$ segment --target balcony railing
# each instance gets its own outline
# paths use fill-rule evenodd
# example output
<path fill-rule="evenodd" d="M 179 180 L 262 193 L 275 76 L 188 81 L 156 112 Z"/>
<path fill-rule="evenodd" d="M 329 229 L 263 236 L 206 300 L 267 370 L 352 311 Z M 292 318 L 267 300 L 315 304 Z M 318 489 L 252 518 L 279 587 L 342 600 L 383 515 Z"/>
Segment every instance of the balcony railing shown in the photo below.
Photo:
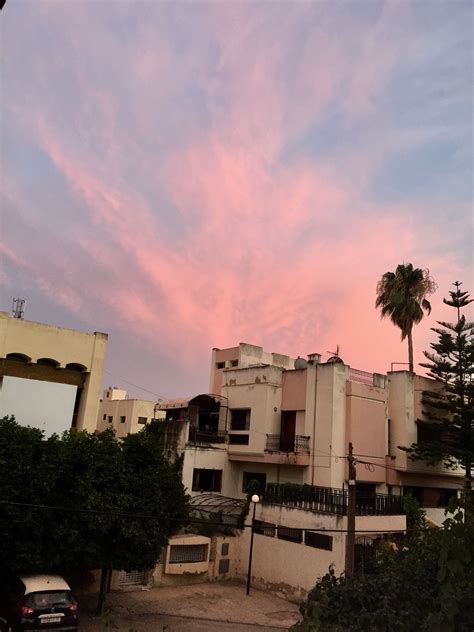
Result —
<path fill-rule="evenodd" d="M 308 436 L 295 435 L 294 437 L 287 437 L 277 434 L 267 434 L 266 437 L 267 437 L 265 451 L 270 452 L 289 452 L 294 453 L 309 454 L 310 450 L 310 437 Z"/>
<path fill-rule="evenodd" d="M 309 485 L 283 484 L 268 483 L 262 501 L 263 503 L 289 506 L 321 513 L 327 513 L 343 515 L 347 515 L 348 499 L 348 491 L 343 489 L 318 487 Z M 401 497 L 381 494 L 369 495 L 360 495 L 356 496 L 356 515 L 400 515 L 404 514 Z"/>
<path fill-rule="evenodd" d="M 224 443 L 226 442 L 227 434 L 225 430 L 200 429 L 192 426 L 190 426 L 189 431 L 189 443 L 196 444 L 211 444 Z"/>

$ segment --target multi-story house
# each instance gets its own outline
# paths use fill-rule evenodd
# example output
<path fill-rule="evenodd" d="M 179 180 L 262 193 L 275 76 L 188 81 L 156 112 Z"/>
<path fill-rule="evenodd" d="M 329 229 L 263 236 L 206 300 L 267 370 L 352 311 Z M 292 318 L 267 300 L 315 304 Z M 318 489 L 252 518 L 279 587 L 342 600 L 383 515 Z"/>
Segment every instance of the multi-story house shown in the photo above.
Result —
<path fill-rule="evenodd" d="M 97 419 L 97 430 L 101 432 L 109 428 L 113 428 L 119 438 L 121 438 L 131 433 L 140 431 L 148 423 L 152 421 L 164 418 L 164 413 L 157 410 L 157 405 L 155 401 L 135 399 L 129 399 L 127 395 L 127 391 L 116 387 L 109 387 L 103 392 L 103 396 L 100 401 Z"/>

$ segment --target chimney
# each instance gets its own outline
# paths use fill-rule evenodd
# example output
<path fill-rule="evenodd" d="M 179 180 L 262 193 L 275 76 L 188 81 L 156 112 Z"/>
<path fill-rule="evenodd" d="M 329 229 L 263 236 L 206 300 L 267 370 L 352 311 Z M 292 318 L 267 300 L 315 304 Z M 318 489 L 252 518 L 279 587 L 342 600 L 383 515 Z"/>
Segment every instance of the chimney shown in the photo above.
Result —
<path fill-rule="evenodd" d="M 321 354 L 317 353 L 310 353 L 312 354 L 308 354 L 307 359 L 308 357 L 308 363 L 311 364 L 319 364 L 321 360 Z"/>

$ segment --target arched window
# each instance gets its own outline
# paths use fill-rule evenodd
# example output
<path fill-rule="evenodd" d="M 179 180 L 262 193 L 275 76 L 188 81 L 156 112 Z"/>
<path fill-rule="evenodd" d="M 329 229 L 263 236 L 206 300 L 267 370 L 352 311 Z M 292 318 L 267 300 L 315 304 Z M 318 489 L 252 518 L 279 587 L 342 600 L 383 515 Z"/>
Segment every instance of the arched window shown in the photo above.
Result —
<path fill-rule="evenodd" d="M 27 363 L 31 362 L 31 358 L 28 356 L 24 354 L 20 353 L 10 353 L 5 357 L 9 360 L 15 361 L 18 362 Z"/>
<path fill-rule="evenodd" d="M 54 368 L 58 368 L 60 364 L 59 362 L 53 359 L 49 358 L 40 358 L 36 361 L 38 365 L 46 366 Z"/>
<path fill-rule="evenodd" d="M 87 368 L 84 366 L 78 363 L 68 363 L 65 368 L 73 371 L 82 372 L 80 373 L 87 371 Z"/>

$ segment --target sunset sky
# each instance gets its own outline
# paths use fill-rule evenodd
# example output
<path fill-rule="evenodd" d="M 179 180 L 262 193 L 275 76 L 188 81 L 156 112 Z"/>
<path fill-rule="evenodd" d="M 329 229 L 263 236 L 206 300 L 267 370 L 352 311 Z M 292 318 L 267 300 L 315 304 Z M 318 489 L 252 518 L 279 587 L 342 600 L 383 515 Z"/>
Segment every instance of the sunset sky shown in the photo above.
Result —
<path fill-rule="evenodd" d="M 392 362 L 407 362 L 407 350 L 397 330 L 374 309 L 375 285 L 382 274 L 404 261 L 430 270 L 440 288 L 431 299 L 434 312 L 414 331 L 416 361 L 433 338 L 429 328 L 438 319 L 452 317 L 441 304 L 453 280 L 460 279 L 473 293 L 472 228 L 473 171 L 472 86 L 473 63 L 472 2 L 427 0 L 395 2 L 168 2 L 8 0 L 0 16 L 3 65 L 2 75 L 1 310 L 10 311 L 12 296 L 27 298 L 26 319 L 109 334 L 106 383 L 127 388 L 133 396 L 154 399 L 125 380 L 164 397 L 207 392 L 211 347 L 233 346 L 242 341 L 264 346 L 266 350 L 295 356 L 332 351 L 339 343 L 342 360 L 358 369 L 386 372 Z"/>

